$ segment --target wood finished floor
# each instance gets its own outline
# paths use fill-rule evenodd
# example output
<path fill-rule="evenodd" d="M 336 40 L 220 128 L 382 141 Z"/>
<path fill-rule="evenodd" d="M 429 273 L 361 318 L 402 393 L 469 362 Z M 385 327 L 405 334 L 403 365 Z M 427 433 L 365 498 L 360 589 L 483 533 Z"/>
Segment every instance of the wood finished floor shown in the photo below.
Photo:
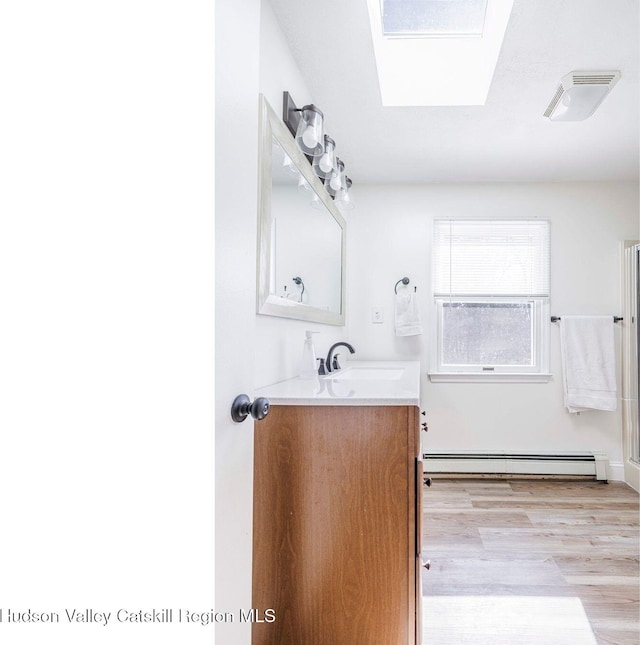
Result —
<path fill-rule="evenodd" d="M 618 481 L 605 484 L 590 481 L 434 479 L 432 487 L 424 490 L 423 557 L 431 560 L 431 570 L 423 573 L 423 645 L 473 644 L 540 645 L 640 645 L 639 569 L 640 557 L 638 493 Z"/>

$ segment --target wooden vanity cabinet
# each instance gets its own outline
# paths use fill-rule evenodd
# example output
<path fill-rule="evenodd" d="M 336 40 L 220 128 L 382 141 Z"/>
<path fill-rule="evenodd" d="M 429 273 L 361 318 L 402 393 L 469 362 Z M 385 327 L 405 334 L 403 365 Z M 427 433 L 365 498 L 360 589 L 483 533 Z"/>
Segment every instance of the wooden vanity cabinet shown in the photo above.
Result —
<path fill-rule="evenodd" d="M 420 625 L 419 506 L 421 485 L 418 407 L 412 406 L 339 406 L 273 405 L 268 417 L 255 425 L 253 545 L 253 607 L 261 615 L 269 608 L 275 611 L 275 622 L 255 622 L 252 627 L 252 645 L 416 645 Z"/>

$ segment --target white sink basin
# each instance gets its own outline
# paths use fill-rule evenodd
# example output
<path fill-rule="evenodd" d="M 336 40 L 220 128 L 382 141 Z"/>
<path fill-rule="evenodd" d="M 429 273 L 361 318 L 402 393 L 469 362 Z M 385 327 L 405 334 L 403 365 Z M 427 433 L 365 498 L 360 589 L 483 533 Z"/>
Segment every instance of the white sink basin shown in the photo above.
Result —
<path fill-rule="evenodd" d="M 372 406 L 401 405 L 418 406 L 420 402 L 420 361 L 361 361 L 349 360 L 341 370 L 311 379 L 297 377 L 278 382 L 255 391 L 255 396 L 263 396 L 269 399 L 272 405 L 306 405 L 310 406 L 323 405 Z"/>
<path fill-rule="evenodd" d="M 404 369 L 395 367 L 366 367 L 352 366 L 336 373 L 332 373 L 327 377 L 333 380 L 375 380 L 380 381 L 399 380 L 404 373 Z"/>

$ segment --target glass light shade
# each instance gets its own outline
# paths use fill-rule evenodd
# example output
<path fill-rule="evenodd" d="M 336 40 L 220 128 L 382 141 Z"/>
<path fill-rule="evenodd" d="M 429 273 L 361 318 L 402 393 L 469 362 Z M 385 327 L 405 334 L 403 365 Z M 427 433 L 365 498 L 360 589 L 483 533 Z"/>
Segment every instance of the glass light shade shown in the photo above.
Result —
<path fill-rule="evenodd" d="M 354 203 L 350 193 L 350 189 L 352 185 L 352 180 L 345 176 L 345 181 L 346 185 L 344 189 L 339 191 L 335 198 L 335 204 L 341 211 L 352 210 L 355 208 L 355 203 Z"/>
<path fill-rule="evenodd" d="M 311 187 L 305 178 L 302 174 L 300 174 L 298 180 L 298 185 L 297 183 L 298 190 L 302 192 L 309 191 L 313 192 Z"/>
<path fill-rule="evenodd" d="M 313 168 L 316 175 L 323 179 L 334 170 L 336 166 L 335 147 L 335 141 L 327 135 L 324 135 L 324 150 L 322 154 L 313 158 Z"/>
<path fill-rule="evenodd" d="M 308 156 L 316 157 L 324 152 L 324 133 L 323 114 L 318 108 L 313 105 L 305 105 L 300 112 L 300 119 L 296 134 L 296 141 L 301 150 Z"/>
<path fill-rule="evenodd" d="M 326 211 L 326 208 L 324 204 L 320 199 L 317 194 L 313 193 L 313 197 L 310 203 L 311 207 L 317 210 L 322 211 Z"/>
<path fill-rule="evenodd" d="M 285 152 L 283 160 L 283 168 L 296 177 L 299 173 L 295 165 L 289 156 Z"/>
<path fill-rule="evenodd" d="M 342 189 L 346 188 L 346 184 L 344 172 L 344 164 L 340 159 L 336 158 L 336 169 L 329 174 L 325 179 L 325 188 L 330 195 L 335 198 L 336 194 Z"/>

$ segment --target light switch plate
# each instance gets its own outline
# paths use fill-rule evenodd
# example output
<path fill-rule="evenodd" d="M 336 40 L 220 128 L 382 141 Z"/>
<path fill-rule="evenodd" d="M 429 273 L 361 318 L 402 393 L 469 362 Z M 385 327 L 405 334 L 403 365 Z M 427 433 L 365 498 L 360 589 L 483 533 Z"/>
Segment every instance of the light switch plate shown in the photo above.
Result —
<path fill-rule="evenodd" d="M 384 322 L 384 311 L 382 307 L 372 307 L 372 324 L 380 324 Z"/>

